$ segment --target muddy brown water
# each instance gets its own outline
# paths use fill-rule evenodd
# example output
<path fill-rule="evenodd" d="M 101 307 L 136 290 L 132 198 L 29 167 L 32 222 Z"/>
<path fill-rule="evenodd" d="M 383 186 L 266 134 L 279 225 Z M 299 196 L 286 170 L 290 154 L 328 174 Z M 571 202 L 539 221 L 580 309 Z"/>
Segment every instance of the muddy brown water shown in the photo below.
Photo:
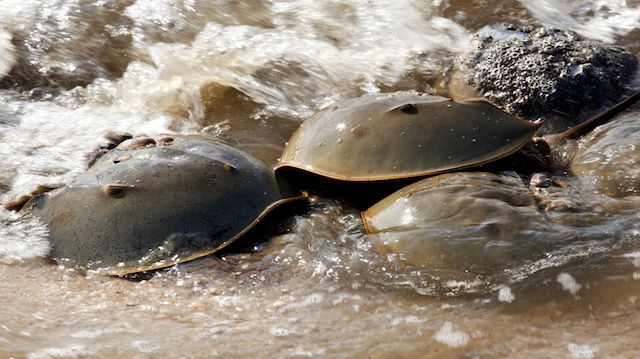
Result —
<path fill-rule="evenodd" d="M 0 209 L 0 357 L 37 358 L 74 357 L 323 357 L 388 358 L 449 357 L 472 358 L 514 357 L 631 358 L 640 356 L 640 209 L 637 147 L 640 142 L 640 107 L 636 105 L 616 121 L 563 148 L 566 157 L 577 151 L 581 176 L 555 175 L 570 187 L 540 189 L 547 221 L 566 234 L 566 243 L 529 261 L 519 261 L 495 273 L 413 267 L 397 255 L 376 253 L 364 231 L 357 211 L 348 200 L 314 196 L 308 205 L 283 208 L 232 250 L 131 281 L 57 265 L 47 257 L 46 227 Z M 85 157 L 110 129 L 142 134 L 208 132 L 272 162 L 296 125 L 315 112 L 345 98 L 383 90 L 427 90 L 445 78 L 454 58 L 469 44 L 470 34 L 483 26 L 505 21 L 518 24 L 549 24 L 575 30 L 587 37 L 621 44 L 640 56 L 640 3 L 592 0 L 570 1 L 301 1 L 135 1 L 101 2 L 57 0 L 25 1 L 0 0 L 0 191 L 3 200 L 31 191 L 35 184 L 66 183 L 85 168 Z"/>

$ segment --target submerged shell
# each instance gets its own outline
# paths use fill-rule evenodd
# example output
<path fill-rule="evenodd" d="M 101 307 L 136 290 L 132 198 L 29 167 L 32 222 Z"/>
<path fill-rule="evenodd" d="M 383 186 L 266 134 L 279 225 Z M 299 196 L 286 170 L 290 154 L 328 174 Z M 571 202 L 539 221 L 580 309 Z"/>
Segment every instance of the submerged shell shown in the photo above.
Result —
<path fill-rule="evenodd" d="M 106 154 L 84 173 L 62 189 L 36 198 L 26 207 L 49 226 L 52 255 L 55 259 L 94 269 L 103 268 L 110 274 L 121 275 L 166 267 L 210 254 L 224 247 L 242 235 L 269 211 L 279 204 L 300 197 L 295 193 L 279 188 L 272 171 L 260 161 L 243 152 L 217 141 L 201 136 L 168 138 L 164 136 L 152 141 L 129 140 Z"/>
<path fill-rule="evenodd" d="M 520 149 L 534 134 L 539 125 L 516 118 L 481 100 L 458 102 L 444 97 L 404 93 L 374 95 L 348 100 L 334 107 L 322 111 L 302 124 L 292 137 L 285 149 L 277 169 L 295 168 L 339 180 L 354 181 L 370 181 L 407 178 L 444 172 L 490 162 L 508 155 Z"/>
<path fill-rule="evenodd" d="M 362 217 L 375 249 L 382 253 L 396 253 L 412 264 L 436 269 L 459 270 L 469 270 L 476 273 L 482 273 L 509 265 L 518 260 L 535 259 L 564 239 L 570 238 L 569 234 L 553 228 L 539 211 L 532 195 L 520 179 L 486 173 L 451 173 L 428 178 L 408 186 L 392 194 L 362 213 Z"/>
<path fill-rule="evenodd" d="M 636 113 L 630 113 L 622 116 L 617 120 L 599 127 L 580 141 L 577 152 L 571 163 L 571 170 L 583 180 L 592 182 L 601 193 L 609 196 L 620 197 L 640 194 L 640 134 L 640 126 Z"/>

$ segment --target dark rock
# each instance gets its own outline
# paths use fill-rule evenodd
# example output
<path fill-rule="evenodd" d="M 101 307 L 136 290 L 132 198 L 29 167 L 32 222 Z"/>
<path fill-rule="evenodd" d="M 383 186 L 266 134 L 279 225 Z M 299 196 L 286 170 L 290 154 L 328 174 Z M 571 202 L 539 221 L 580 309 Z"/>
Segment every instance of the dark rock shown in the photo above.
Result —
<path fill-rule="evenodd" d="M 632 78 L 638 64 L 637 58 L 629 52 L 620 47 L 584 38 L 574 32 L 547 27 L 517 27 L 505 25 L 494 27 L 486 27 L 479 31 L 474 41 L 472 50 L 464 58 L 462 62 L 467 71 L 466 78 L 475 89 L 479 91 L 488 99 L 509 112 L 531 119 L 539 117 L 561 117 L 565 122 L 551 126 L 551 130 L 562 130 L 574 124 L 577 115 L 610 103 L 621 95 Z"/>

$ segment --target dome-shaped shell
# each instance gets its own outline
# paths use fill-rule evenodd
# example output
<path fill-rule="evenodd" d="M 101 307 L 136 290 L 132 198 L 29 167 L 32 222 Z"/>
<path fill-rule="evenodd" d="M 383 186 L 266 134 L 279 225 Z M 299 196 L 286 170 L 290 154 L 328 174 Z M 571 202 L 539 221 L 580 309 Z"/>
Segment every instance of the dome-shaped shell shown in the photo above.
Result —
<path fill-rule="evenodd" d="M 157 141 L 135 139 L 124 142 L 103 156 L 91 167 L 64 188 L 35 198 L 25 206 L 49 226 L 53 257 L 59 261 L 69 261 L 74 264 L 93 269 L 106 268 L 108 274 L 122 275 L 167 267 L 213 253 L 226 246 L 246 232 L 274 207 L 289 200 L 300 198 L 298 194 L 279 187 L 272 171 L 260 161 L 239 150 L 206 137 L 181 136 Z"/>
<path fill-rule="evenodd" d="M 434 174 L 490 162 L 514 153 L 532 138 L 539 124 L 522 120 L 506 113 L 485 101 L 477 100 L 458 102 L 444 97 L 402 93 L 370 95 L 349 100 L 331 108 L 325 109 L 303 123 L 290 139 L 276 169 L 295 168 L 335 179 L 349 181 L 369 181 L 397 179 Z"/>
<path fill-rule="evenodd" d="M 633 112 L 620 117 L 618 120 L 599 127 L 578 142 L 576 154 L 571 163 L 571 169 L 574 174 L 582 178 L 583 182 L 593 184 L 602 193 L 608 196 L 619 197 L 638 195 L 640 191 L 640 146 L 636 145 L 640 142 L 640 126 L 637 115 Z"/>
<path fill-rule="evenodd" d="M 375 250 L 384 254 L 395 253 L 411 264 L 437 269 L 456 270 L 469 270 L 475 273 L 488 273 L 519 261 L 539 258 L 546 252 L 574 237 L 573 233 L 564 232 L 553 226 L 539 211 L 532 193 L 519 178 L 480 172 L 454 172 L 427 178 L 400 189 L 361 213 L 365 228 Z"/>

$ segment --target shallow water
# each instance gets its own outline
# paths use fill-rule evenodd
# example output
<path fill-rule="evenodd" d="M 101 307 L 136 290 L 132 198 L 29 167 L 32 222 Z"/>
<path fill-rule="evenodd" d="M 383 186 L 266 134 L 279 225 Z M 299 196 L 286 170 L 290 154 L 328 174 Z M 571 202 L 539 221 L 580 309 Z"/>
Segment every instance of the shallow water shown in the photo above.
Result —
<path fill-rule="evenodd" d="M 200 260 L 138 280 L 125 280 L 56 265 L 49 260 L 45 226 L 0 209 L 0 357 L 212 357 L 216 356 L 253 357 L 635 357 L 639 355 L 640 311 L 640 227 L 636 176 L 631 173 L 623 196 L 609 197 L 599 193 L 591 182 L 557 174 L 569 187 L 540 189 L 547 220 L 570 237 L 566 244 L 530 261 L 515 262 L 510 268 L 488 275 L 459 270 L 438 270 L 414 267 L 397 256 L 377 254 L 364 234 L 357 210 L 347 202 L 313 196 L 310 205 L 283 209 L 230 252 Z M 584 36 L 622 45 L 640 56 L 640 5 L 636 2 L 587 0 L 577 1 L 325 1 L 139 1 L 100 2 L 60 0 L 28 1 L 0 0 L 0 191 L 3 200 L 31 191 L 36 184 L 65 183 L 85 168 L 85 157 L 110 129 L 138 134 L 208 132 L 261 155 L 266 162 L 274 161 L 286 137 L 309 115 L 342 99 L 372 92 L 414 89 L 424 91 L 440 85 L 456 56 L 468 46 L 471 34 L 483 26 L 505 21 L 518 24 L 548 24 L 575 30 Z M 624 116 L 624 127 L 640 118 L 638 105 Z M 266 138 L 269 149 L 264 153 L 252 141 Z"/>

